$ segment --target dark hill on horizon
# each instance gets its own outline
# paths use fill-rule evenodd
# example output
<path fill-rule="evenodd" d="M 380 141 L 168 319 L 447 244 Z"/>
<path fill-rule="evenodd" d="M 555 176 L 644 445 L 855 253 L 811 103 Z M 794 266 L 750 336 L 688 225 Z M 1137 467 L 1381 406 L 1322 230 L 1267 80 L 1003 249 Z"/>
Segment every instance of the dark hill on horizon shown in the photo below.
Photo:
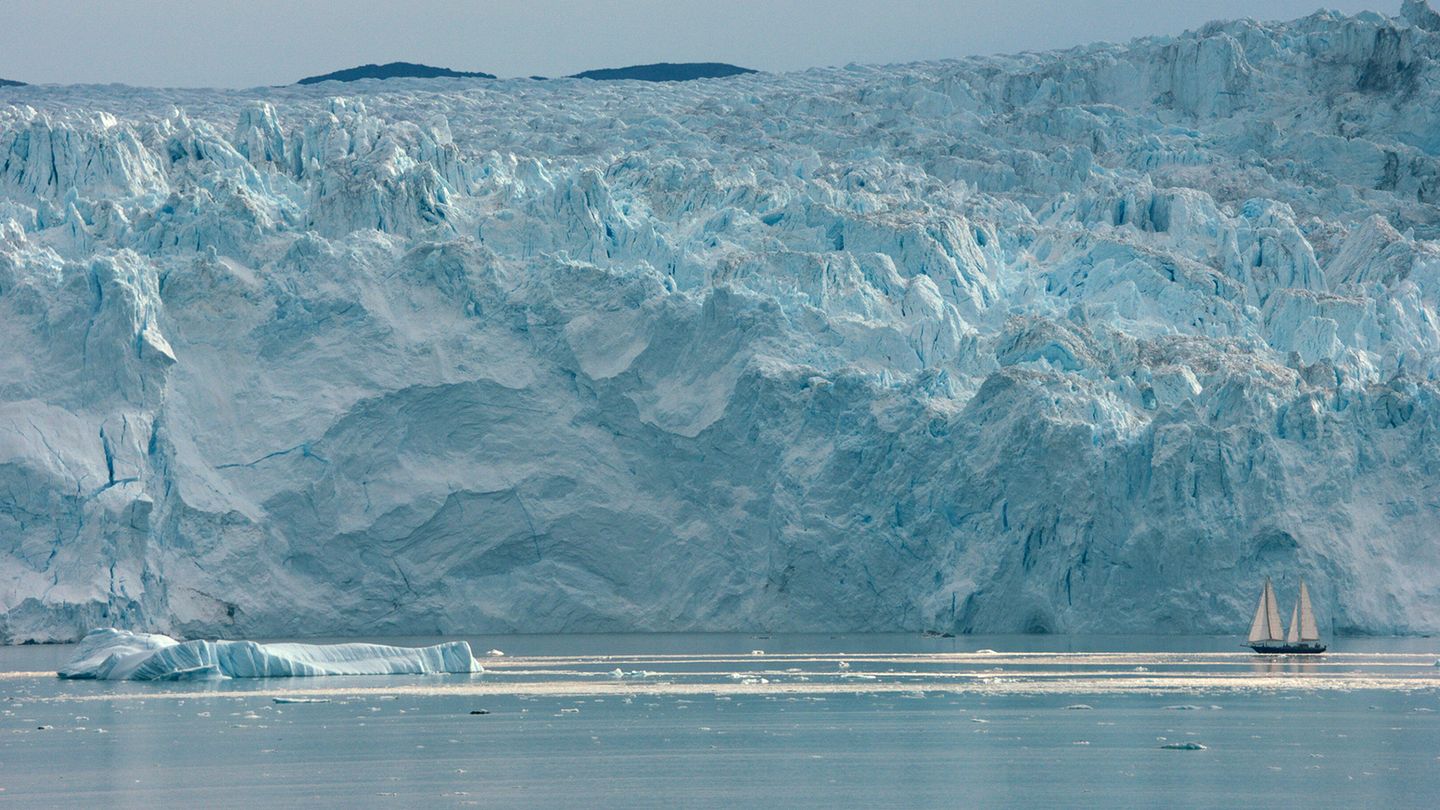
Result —
<path fill-rule="evenodd" d="M 605 69 L 590 70 L 575 74 L 567 78 L 602 80 L 634 80 L 656 82 L 681 81 L 709 78 L 718 78 L 755 73 L 759 71 L 724 63 L 697 62 L 695 63 L 660 63 Z"/>
<path fill-rule="evenodd" d="M 11 86 L 23 86 L 27 83 L 19 81 L 0 78 L 0 87 Z"/>
<path fill-rule="evenodd" d="M 320 75 L 303 78 L 295 83 L 299 85 L 315 84 L 326 81 L 340 81 L 345 82 L 366 79 L 415 78 L 474 78 L 495 79 L 495 75 L 482 72 L 466 72 L 407 62 L 394 62 L 381 65 L 369 64 Z"/>

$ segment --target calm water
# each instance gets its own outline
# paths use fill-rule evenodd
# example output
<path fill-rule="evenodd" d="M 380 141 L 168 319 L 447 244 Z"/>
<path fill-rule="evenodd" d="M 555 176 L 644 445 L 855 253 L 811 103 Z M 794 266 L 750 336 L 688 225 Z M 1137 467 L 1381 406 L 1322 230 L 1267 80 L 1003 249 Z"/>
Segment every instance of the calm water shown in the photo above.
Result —
<path fill-rule="evenodd" d="M 470 638 L 488 671 L 480 676 L 331 678 L 180 684 L 62 682 L 51 674 L 73 651 L 68 646 L 0 648 L 0 802 L 30 806 L 240 806 L 307 799 L 314 806 L 732 807 L 737 806 L 1218 806 L 1260 801 L 1273 806 L 1433 807 L 1440 799 L 1440 643 L 1430 639 L 1343 639 L 1323 660 L 1269 663 L 1242 651 L 1234 638 L 927 637 L 890 636 L 616 635 Z M 1163 748 L 1185 742 L 1206 746 L 1195 751 Z"/>

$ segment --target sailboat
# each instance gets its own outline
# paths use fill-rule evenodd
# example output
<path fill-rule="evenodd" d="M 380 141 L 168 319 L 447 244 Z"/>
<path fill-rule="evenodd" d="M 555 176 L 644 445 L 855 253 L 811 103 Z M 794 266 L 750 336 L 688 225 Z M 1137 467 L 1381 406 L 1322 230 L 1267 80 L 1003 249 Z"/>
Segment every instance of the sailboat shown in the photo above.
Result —
<path fill-rule="evenodd" d="M 1326 646 L 1319 642 L 1319 635 L 1307 587 L 1301 579 L 1299 597 L 1293 610 L 1288 632 L 1283 635 L 1277 602 L 1271 580 L 1267 577 L 1248 637 L 1248 644 L 1256 653 L 1271 654 L 1313 654 L 1325 652 Z"/>

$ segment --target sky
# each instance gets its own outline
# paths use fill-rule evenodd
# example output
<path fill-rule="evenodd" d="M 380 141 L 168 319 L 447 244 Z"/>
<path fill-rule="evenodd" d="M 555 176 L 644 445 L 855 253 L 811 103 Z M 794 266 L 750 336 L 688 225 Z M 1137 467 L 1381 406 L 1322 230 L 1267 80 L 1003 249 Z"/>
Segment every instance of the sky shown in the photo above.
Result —
<path fill-rule="evenodd" d="M 1368 8 L 1395 15 L 1401 0 L 531 0 L 364 2 L 345 0 L 0 0 L 0 77 L 34 83 L 121 83 L 145 86 L 247 87 L 290 83 L 302 77 L 372 62 L 407 61 L 507 76 L 564 75 L 587 69 L 664 61 L 722 61 L 773 72 L 853 63 L 892 63 L 971 55 L 1069 47 L 1098 40 L 1121 41 L 1140 35 L 1177 33 L 1220 18 L 1290 19 L 1326 6 L 1350 13 Z"/>

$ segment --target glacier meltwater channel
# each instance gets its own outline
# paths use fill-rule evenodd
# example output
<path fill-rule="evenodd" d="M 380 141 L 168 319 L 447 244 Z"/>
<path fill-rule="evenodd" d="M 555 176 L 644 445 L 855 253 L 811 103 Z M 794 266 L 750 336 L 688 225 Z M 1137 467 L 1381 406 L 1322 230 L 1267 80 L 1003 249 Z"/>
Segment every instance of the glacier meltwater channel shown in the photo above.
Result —
<path fill-rule="evenodd" d="M 0 642 L 67 640 L 104 625 L 203 638 L 640 630 L 1240 631 L 1263 575 L 1288 593 L 1302 574 L 1331 632 L 1440 632 L 1440 16 L 1413 0 L 1396 16 L 1323 12 L 1289 22 L 1228 21 L 1183 34 L 1063 51 L 664 84 L 442 78 L 226 91 L 32 85 L 0 88 Z"/>

